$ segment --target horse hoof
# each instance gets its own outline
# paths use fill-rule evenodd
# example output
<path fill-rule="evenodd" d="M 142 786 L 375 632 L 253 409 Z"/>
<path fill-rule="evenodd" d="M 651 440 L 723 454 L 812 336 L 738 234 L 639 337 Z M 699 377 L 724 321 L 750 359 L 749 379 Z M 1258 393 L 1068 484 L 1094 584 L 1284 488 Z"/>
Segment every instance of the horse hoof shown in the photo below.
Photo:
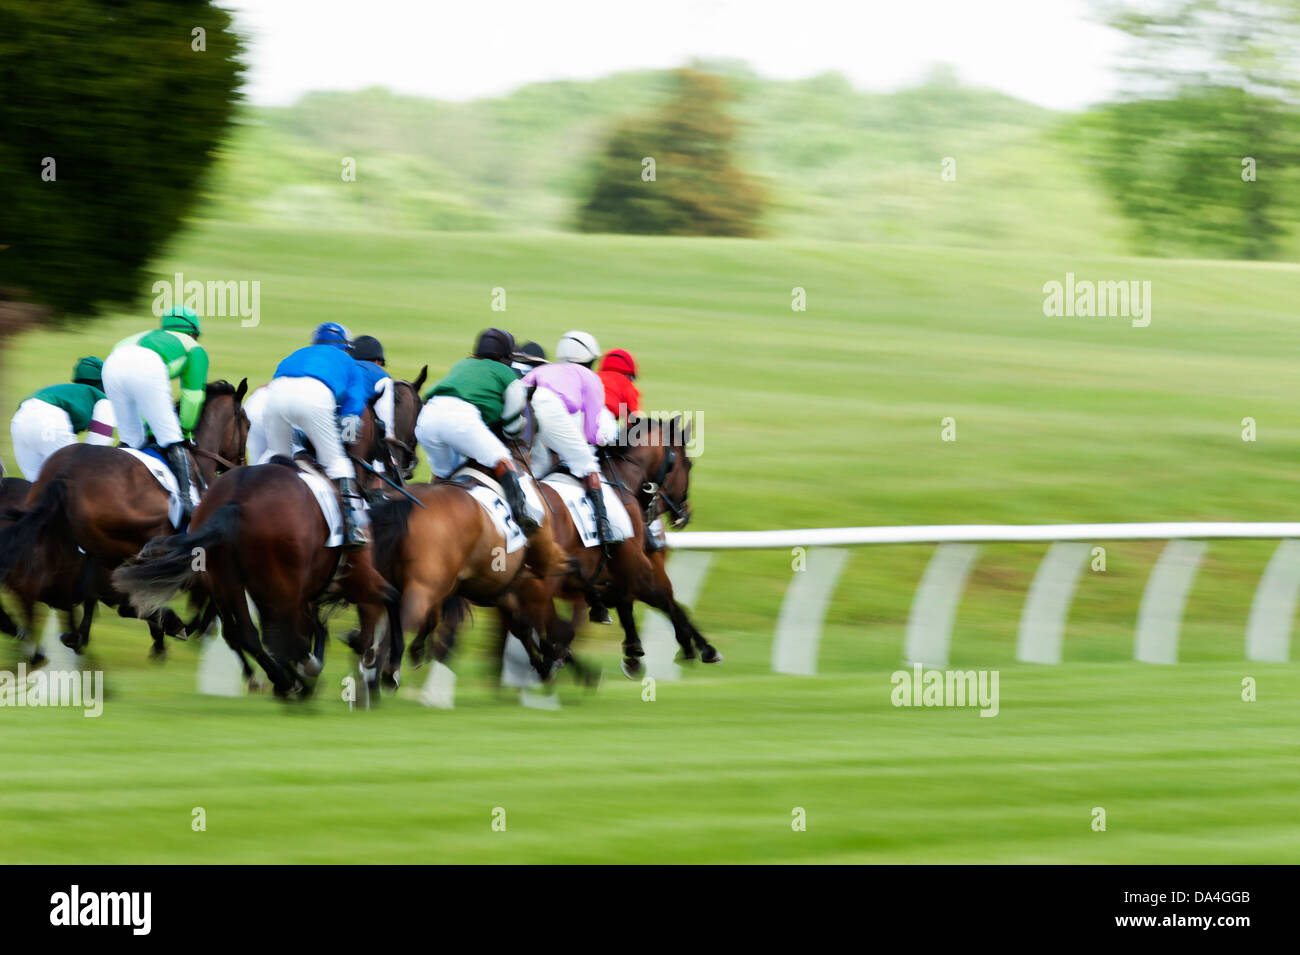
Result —
<path fill-rule="evenodd" d="M 247 688 L 249 693 L 262 693 L 268 688 L 269 684 L 265 681 L 257 677 L 250 677 L 247 682 Z"/>
<path fill-rule="evenodd" d="M 643 657 L 645 653 L 643 647 L 639 644 L 633 645 L 626 645 L 622 648 L 625 658 L 638 658 Z"/>
<path fill-rule="evenodd" d="M 381 674 L 380 685 L 383 691 L 390 695 L 397 693 L 400 686 L 400 673 L 386 674 Z"/>
<path fill-rule="evenodd" d="M 29 661 L 27 665 L 29 672 L 34 670 L 48 663 L 48 657 L 37 649 Z"/>
<path fill-rule="evenodd" d="M 724 657 L 716 648 L 710 645 L 703 650 L 700 658 L 703 663 L 708 664 L 719 664 L 724 662 Z"/>
<path fill-rule="evenodd" d="M 154 646 L 149 649 L 148 658 L 151 662 L 158 663 L 165 663 L 167 658 L 167 653 L 164 646 Z"/>
<path fill-rule="evenodd" d="M 80 642 L 78 636 L 75 632 L 65 632 L 60 634 L 59 639 L 64 646 L 79 654 L 83 651 L 83 646 Z"/>
<path fill-rule="evenodd" d="M 631 658 L 624 658 L 620 664 L 620 668 L 625 677 L 631 680 L 635 680 L 640 676 L 644 669 L 643 665 L 639 659 Z"/>

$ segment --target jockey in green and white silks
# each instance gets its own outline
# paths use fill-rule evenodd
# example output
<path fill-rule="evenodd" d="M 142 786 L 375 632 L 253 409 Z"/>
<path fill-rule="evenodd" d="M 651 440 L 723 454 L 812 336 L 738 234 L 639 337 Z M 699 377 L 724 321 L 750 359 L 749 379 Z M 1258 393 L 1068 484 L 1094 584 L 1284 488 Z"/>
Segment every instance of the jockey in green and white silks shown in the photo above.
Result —
<path fill-rule="evenodd" d="M 103 391 L 101 359 L 86 356 L 75 365 L 71 383 L 52 385 L 34 393 L 21 403 L 11 422 L 11 433 L 14 452 L 21 472 L 30 481 L 36 480 L 45 461 L 61 448 L 77 442 L 77 435 L 85 431 L 87 444 L 111 445 L 114 423 L 113 408 Z"/>
<path fill-rule="evenodd" d="M 446 479 L 470 460 L 490 469 L 500 483 L 514 520 L 529 538 L 540 527 L 530 515 L 512 456 L 494 429 L 513 435 L 525 427 L 526 394 L 517 371 L 510 366 L 517 357 L 514 338 L 508 331 L 487 328 L 477 338 L 472 357 L 461 359 L 426 394 L 426 403 L 418 417 L 415 436 L 427 455 L 435 478 Z"/>
<path fill-rule="evenodd" d="M 201 330 L 199 316 L 189 307 L 174 307 L 163 314 L 159 329 L 141 332 L 118 343 L 103 364 L 104 389 L 114 409 L 120 438 L 129 448 L 141 449 L 146 443 L 146 426 L 165 454 L 169 466 L 177 478 L 182 506 L 181 525 L 187 524 L 192 510 L 190 460 L 182 442 L 192 437 L 205 401 L 209 358 L 198 342 Z M 170 380 L 180 379 L 179 413 L 173 408 Z"/>

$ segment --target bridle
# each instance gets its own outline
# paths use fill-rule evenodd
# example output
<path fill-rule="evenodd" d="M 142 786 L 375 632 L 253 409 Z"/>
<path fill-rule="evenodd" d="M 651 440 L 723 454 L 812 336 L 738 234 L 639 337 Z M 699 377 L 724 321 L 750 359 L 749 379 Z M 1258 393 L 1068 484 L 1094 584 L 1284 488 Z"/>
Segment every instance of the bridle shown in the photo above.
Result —
<path fill-rule="evenodd" d="M 386 435 L 385 439 L 390 446 L 397 449 L 403 457 L 403 463 L 400 467 L 394 459 L 393 463 L 395 468 L 401 475 L 404 480 L 410 480 L 414 473 L 418 458 L 416 449 L 396 436 Z M 398 389 L 404 386 L 410 389 L 413 397 L 413 402 L 418 410 L 419 404 L 419 396 L 414 384 L 410 381 L 394 379 L 394 390 Z"/>
<path fill-rule="evenodd" d="M 682 504 L 673 500 L 671 496 L 663 489 L 663 482 L 677 460 L 677 453 L 675 449 L 665 447 L 661 461 L 655 475 L 643 483 L 640 489 L 641 494 L 645 497 L 644 518 L 648 525 L 658 517 L 656 503 L 661 500 L 674 517 L 674 527 L 684 527 L 689 521 L 689 515 Z"/>

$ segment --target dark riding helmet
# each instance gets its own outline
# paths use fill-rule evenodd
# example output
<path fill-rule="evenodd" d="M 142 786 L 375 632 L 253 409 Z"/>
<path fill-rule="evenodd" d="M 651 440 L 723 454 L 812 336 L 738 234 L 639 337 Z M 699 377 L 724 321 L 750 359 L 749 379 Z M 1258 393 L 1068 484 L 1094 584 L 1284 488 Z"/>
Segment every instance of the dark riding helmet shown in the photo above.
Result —
<path fill-rule="evenodd" d="M 525 355 L 534 360 L 534 364 L 546 362 L 547 358 L 544 348 L 537 342 L 530 341 L 524 344 L 520 350 L 521 354 Z"/>
<path fill-rule="evenodd" d="M 363 335 L 356 338 L 352 344 L 352 354 L 355 359 L 362 361 L 370 361 L 382 364 L 386 361 L 382 344 L 377 338 L 367 335 Z"/>
<path fill-rule="evenodd" d="M 508 363 L 515 350 L 514 338 L 509 332 L 494 328 L 490 328 L 480 333 L 475 345 L 474 357 L 490 359 Z"/>
<path fill-rule="evenodd" d="M 80 359 L 74 367 L 72 379 L 73 383 L 87 385 L 103 390 L 102 373 L 103 361 L 97 357 L 88 356 Z"/>

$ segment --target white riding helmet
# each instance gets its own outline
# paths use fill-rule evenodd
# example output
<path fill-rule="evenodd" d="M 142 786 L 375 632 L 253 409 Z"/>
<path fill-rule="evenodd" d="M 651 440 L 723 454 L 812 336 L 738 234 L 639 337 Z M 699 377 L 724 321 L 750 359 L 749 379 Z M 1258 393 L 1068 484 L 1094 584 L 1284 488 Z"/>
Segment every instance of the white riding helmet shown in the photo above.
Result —
<path fill-rule="evenodd" d="M 593 336 L 586 332 L 574 330 L 566 333 L 559 339 L 556 350 L 556 359 L 560 361 L 587 364 L 591 363 L 600 357 L 601 351 L 597 341 Z"/>

